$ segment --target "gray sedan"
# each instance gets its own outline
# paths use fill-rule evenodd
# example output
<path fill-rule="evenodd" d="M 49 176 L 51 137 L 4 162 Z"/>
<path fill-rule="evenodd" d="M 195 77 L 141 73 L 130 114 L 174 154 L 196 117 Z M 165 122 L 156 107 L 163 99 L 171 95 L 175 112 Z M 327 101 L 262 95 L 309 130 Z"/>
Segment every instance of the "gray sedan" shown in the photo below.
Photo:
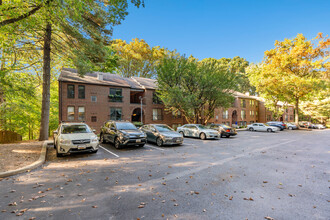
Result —
<path fill-rule="evenodd" d="M 139 129 L 146 133 L 147 137 L 147 141 L 155 143 L 159 146 L 166 145 L 172 145 L 176 144 L 181 145 L 183 142 L 183 136 L 179 133 L 174 131 L 173 129 L 168 126 L 164 124 L 151 124 L 147 125 L 144 125 Z"/>
<path fill-rule="evenodd" d="M 190 137 L 196 137 L 201 139 L 204 140 L 208 138 L 217 139 L 219 138 L 219 136 L 218 132 L 212 129 L 209 129 L 203 125 L 199 124 L 187 124 L 177 128 L 177 131 L 183 135 L 185 138 L 185 136 Z"/>

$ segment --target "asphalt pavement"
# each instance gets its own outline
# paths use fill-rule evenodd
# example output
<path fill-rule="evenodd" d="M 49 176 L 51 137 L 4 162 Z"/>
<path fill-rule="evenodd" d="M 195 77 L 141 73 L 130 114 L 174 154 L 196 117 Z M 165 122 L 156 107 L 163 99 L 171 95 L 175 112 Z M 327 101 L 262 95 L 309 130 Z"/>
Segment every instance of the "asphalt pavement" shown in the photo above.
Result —
<path fill-rule="evenodd" d="M 97 154 L 78 154 L 56 159 L 55 150 L 49 147 L 46 162 L 42 167 L 26 173 L 0 180 L 0 219 L 145 219 L 266 219 L 330 219 L 330 130 L 296 131 L 286 131 L 271 133 L 242 131 L 235 137 L 212 140 L 202 140 L 186 137 L 182 146 L 159 147 L 149 143 L 144 148 L 132 147 L 116 150 L 112 144 L 102 144 Z"/>

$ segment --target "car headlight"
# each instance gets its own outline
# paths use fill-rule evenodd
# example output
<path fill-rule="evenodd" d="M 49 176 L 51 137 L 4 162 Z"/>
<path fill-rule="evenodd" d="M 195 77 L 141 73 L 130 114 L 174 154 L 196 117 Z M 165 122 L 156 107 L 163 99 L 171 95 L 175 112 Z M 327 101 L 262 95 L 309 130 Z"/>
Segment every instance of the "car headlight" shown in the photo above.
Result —
<path fill-rule="evenodd" d="M 97 137 L 93 137 L 91 140 L 92 143 L 94 143 L 98 142 L 98 138 Z"/>
<path fill-rule="evenodd" d="M 161 138 L 167 140 L 171 140 L 172 138 L 173 137 L 165 136 L 161 136 Z"/>
<path fill-rule="evenodd" d="M 71 144 L 71 140 L 65 139 L 61 139 L 60 142 L 62 144 Z"/>

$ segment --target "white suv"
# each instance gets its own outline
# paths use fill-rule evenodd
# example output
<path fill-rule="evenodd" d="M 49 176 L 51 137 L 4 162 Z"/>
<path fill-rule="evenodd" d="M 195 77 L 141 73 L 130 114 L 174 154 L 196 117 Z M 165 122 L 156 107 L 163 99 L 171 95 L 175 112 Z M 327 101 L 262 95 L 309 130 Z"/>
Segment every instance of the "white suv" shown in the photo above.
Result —
<path fill-rule="evenodd" d="M 97 137 L 94 132 L 96 131 L 91 129 L 87 124 L 83 123 L 61 123 L 58 128 L 58 129 L 53 132 L 54 136 L 54 147 L 56 150 L 57 157 L 63 156 L 64 154 L 80 152 L 88 152 L 97 153 L 98 149 L 99 142 Z"/>

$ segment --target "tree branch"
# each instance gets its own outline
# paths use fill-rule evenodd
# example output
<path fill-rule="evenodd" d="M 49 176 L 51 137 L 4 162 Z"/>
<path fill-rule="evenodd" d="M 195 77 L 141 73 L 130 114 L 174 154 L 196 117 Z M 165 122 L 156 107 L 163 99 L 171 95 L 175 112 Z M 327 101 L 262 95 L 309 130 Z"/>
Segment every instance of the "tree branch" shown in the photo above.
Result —
<path fill-rule="evenodd" d="M 16 18 L 13 18 L 5 20 L 0 22 L 0 27 L 2 27 L 6 25 L 14 23 L 24 19 L 34 14 L 40 9 L 42 8 L 42 4 L 39 5 L 30 11 Z"/>

